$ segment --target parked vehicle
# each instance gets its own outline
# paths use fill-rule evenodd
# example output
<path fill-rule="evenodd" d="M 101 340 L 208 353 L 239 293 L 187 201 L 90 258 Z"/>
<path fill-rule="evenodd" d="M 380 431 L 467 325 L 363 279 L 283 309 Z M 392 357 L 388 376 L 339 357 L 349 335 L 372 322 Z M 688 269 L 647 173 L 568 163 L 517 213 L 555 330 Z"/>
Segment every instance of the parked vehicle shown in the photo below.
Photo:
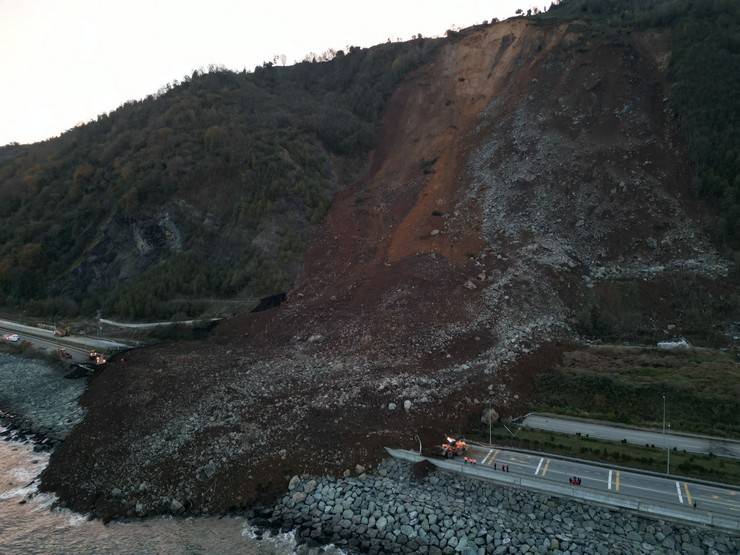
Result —
<path fill-rule="evenodd" d="M 3 335 L 3 340 L 14 343 L 20 342 L 21 338 L 18 334 L 12 333 L 14 334 L 7 334 Z"/>

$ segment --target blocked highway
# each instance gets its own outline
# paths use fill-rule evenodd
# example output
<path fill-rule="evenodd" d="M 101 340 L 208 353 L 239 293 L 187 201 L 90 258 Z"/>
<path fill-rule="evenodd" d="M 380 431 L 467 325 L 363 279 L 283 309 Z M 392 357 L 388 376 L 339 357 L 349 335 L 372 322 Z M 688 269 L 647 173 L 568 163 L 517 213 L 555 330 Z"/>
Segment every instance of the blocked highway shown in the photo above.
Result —
<path fill-rule="evenodd" d="M 585 501 L 625 508 L 673 519 L 684 520 L 715 526 L 736 531 L 740 530 L 740 489 L 729 486 L 699 482 L 668 475 L 664 476 L 579 460 L 554 457 L 541 453 L 525 452 L 479 444 L 470 444 L 466 456 L 476 462 L 465 462 L 465 458 L 443 459 L 429 458 L 436 466 L 480 478 L 494 480 L 560 496 L 574 497 Z M 426 458 L 408 451 L 388 450 L 392 456 L 406 460 L 417 461 Z M 580 485 L 573 485 L 570 478 L 580 478 Z"/>
<path fill-rule="evenodd" d="M 490 448 L 474 445 L 469 448 L 469 453 L 477 460 L 479 465 L 495 472 L 501 472 L 501 465 L 507 465 L 511 474 L 519 474 L 568 486 L 570 477 L 581 478 L 580 488 L 588 488 L 615 495 L 624 495 L 647 500 L 662 504 L 677 505 L 683 508 L 734 516 L 740 520 L 740 491 L 727 486 L 723 488 L 670 476 L 662 477 L 656 475 L 597 465 L 552 457 L 542 456 L 492 447 Z"/>

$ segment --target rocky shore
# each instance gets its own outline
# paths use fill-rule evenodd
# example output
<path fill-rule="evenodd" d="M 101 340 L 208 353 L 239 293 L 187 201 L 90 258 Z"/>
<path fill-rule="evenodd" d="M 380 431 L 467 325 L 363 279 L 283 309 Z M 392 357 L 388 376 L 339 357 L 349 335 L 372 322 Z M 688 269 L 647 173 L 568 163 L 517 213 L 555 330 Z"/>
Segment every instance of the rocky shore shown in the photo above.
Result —
<path fill-rule="evenodd" d="M 65 379 L 68 370 L 64 365 L 48 360 L 16 354 L 0 353 L 0 422 L 12 429 L 23 438 L 33 439 L 38 443 L 46 440 L 45 444 L 51 445 L 62 440 L 76 424 L 82 420 L 85 412 L 79 403 L 79 398 L 86 388 L 86 380 L 72 379 Z"/>
<path fill-rule="evenodd" d="M 296 529 L 296 536 L 301 544 L 298 553 L 311 553 L 318 545 L 332 543 L 351 552 L 376 553 L 423 553 L 434 555 L 462 553 L 472 555 L 515 553 L 591 554 L 638 553 L 673 554 L 740 553 L 740 538 L 712 530 L 647 518 L 623 511 L 590 505 L 436 471 L 421 463 L 417 465 L 389 460 L 384 462 L 371 474 L 359 466 L 354 475 L 341 478 L 296 476 L 290 482 L 289 491 L 265 516 L 263 524 Z"/>

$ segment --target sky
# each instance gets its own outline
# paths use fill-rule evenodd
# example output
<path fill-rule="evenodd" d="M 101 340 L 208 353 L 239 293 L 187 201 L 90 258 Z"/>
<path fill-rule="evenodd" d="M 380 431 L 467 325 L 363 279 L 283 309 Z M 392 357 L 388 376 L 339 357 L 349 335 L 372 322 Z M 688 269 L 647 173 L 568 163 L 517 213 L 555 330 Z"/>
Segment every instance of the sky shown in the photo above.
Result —
<path fill-rule="evenodd" d="M 128 100 L 140 99 L 196 70 L 213 64 L 240 71 L 252 68 L 276 56 L 285 55 L 288 64 L 301 59 L 309 52 L 322 52 L 330 48 L 345 49 L 349 45 L 367 47 L 390 39 L 409 39 L 413 35 L 440 36 L 452 26 L 464 27 L 497 17 L 502 20 L 513 15 L 518 8 L 544 7 L 545 2 L 530 0 L 371 0 L 363 2 L 344 0 L 282 0 L 262 1 L 212 0 L 195 2 L 188 0 L 0 0 L 0 146 L 12 142 L 27 143 L 46 139 L 116 108 Z"/>

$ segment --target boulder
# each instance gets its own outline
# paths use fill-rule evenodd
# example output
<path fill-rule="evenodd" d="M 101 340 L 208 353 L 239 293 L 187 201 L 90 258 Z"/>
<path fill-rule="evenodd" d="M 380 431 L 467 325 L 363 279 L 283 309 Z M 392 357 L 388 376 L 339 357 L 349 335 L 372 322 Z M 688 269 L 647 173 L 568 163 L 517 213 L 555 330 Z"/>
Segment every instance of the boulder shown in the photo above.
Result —
<path fill-rule="evenodd" d="M 496 424 L 499 420 L 500 416 L 496 410 L 492 408 L 486 408 L 483 412 L 481 418 L 481 423 L 487 425 L 492 425 Z"/>

